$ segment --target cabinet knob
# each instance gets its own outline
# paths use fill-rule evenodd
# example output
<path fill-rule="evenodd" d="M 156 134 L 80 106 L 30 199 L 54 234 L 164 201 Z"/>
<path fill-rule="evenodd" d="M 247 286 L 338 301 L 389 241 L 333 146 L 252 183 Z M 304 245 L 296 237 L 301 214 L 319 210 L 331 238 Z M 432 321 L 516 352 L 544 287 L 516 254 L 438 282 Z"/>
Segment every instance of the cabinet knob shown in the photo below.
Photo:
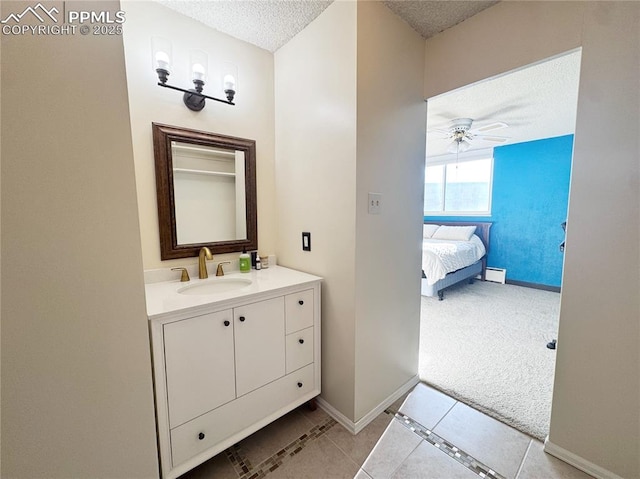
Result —
<path fill-rule="evenodd" d="M 302 300 L 300 300 L 298 301 L 299 305 L 303 305 L 304 303 L 304 301 Z"/>
<path fill-rule="evenodd" d="M 203 440 L 205 438 L 205 434 L 202 432 L 201 431 L 198 435 L 198 439 L 201 440 Z"/>
<path fill-rule="evenodd" d="M 240 322 L 244 322 L 246 318 L 244 316 L 240 316 L 239 319 Z"/>
<path fill-rule="evenodd" d="M 224 326 L 228 327 L 230 324 L 231 323 L 227 320 L 225 320 L 223 324 L 224 324 Z"/>
<path fill-rule="evenodd" d="M 300 389 L 301 388 L 303 387 L 303 383 L 302 382 L 298 382 L 297 385 Z"/>
<path fill-rule="evenodd" d="M 299 339 L 299 343 L 302 344 L 304 343 L 304 339 L 300 338 L 302 339 Z"/>

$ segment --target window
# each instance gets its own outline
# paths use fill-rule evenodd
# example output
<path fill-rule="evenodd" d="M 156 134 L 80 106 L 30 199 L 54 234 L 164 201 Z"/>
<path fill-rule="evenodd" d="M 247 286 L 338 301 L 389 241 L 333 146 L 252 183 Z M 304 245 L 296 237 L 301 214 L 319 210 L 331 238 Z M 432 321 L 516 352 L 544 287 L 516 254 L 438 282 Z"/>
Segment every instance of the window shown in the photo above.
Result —
<path fill-rule="evenodd" d="M 424 211 L 425 215 L 490 215 L 491 209 L 491 194 L 493 163 L 493 151 L 474 152 L 470 155 L 461 155 L 459 159 L 449 156 L 433 161 L 427 161 L 425 180 Z"/>

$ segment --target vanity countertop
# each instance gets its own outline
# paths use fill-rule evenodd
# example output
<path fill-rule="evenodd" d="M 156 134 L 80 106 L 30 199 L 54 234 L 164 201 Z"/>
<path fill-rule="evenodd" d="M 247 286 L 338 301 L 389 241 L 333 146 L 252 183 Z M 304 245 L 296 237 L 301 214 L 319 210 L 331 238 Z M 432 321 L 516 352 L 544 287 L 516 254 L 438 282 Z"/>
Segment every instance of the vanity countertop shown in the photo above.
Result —
<path fill-rule="evenodd" d="M 149 320 L 160 319 L 183 312 L 191 314 L 206 310 L 212 304 L 223 306 L 232 306 L 237 300 L 250 295 L 259 295 L 263 293 L 269 293 L 295 286 L 317 283 L 321 278 L 310 274 L 279 266 L 273 266 L 258 271 L 252 270 L 248 273 L 232 272 L 224 275 L 223 279 L 251 279 L 251 284 L 235 290 L 203 295 L 192 295 L 182 294 L 177 291 L 183 288 L 217 280 L 215 276 L 203 280 L 195 278 L 188 282 L 182 282 L 178 279 L 170 281 L 151 283 L 145 285 L 147 313 Z"/>

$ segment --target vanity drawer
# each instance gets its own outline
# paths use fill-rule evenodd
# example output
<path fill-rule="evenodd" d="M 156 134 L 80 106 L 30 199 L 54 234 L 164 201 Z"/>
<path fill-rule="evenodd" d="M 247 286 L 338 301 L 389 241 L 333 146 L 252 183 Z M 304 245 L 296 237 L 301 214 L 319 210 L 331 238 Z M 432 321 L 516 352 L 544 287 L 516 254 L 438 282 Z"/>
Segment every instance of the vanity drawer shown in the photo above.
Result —
<path fill-rule="evenodd" d="M 313 362 L 314 346 L 314 328 L 310 327 L 286 336 L 286 372 L 287 374 Z"/>
<path fill-rule="evenodd" d="M 176 467 L 190 458 L 214 446 L 218 446 L 212 454 L 218 453 L 247 435 L 277 418 L 270 416 L 316 390 L 319 394 L 318 387 L 314 383 L 314 366 L 311 364 L 285 376 L 235 400 L 171 430 L 171 450 L 173 467 Z M 235 435 L 245 432 L 248 427 L 252 430 L 234 439 Z"/>
<path fill-rule="evenodd" d="M 314 290 L 310 289 L 290 294 L 285 296 L 285 307 L 286 329 L 286 334 L 288 334 L 313 326 L 314 318 Z"/>

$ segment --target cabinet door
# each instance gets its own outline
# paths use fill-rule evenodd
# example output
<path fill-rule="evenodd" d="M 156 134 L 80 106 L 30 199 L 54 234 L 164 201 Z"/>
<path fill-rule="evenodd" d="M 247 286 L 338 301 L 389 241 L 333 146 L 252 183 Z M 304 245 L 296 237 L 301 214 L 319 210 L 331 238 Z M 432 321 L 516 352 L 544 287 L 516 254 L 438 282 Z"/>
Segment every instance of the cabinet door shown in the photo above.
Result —
<path fill-rule="evenodd" d="M 234 308 L 234 321 L 236 364 L 236 384 L 237 396 L 241 396 L 283 376 L 285 372 L 284 298 L 280 297 Z"/>
<path fill-rule="evenodd" d="M 226 310 L 164 325 L 165 364 L 170 428 L 173 428 L 234 399 L 235 391 L 234 350 L 232 311 Z"/>

